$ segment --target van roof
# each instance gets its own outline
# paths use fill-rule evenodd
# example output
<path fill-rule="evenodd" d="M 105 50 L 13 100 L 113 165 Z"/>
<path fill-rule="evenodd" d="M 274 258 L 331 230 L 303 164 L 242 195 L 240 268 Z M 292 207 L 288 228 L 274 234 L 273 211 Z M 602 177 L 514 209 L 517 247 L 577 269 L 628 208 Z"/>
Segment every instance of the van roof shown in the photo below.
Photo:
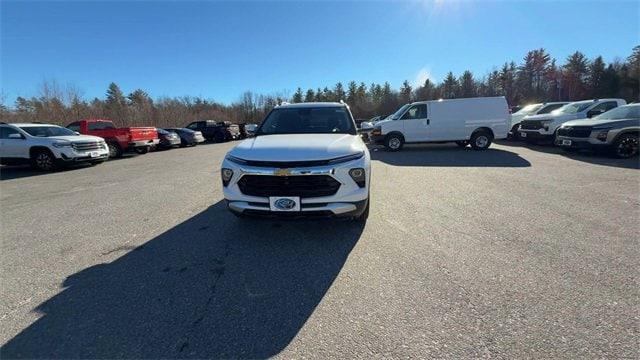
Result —
<path fill-rule="evenodd" d="M 470 101 L 468 100 L 493 99 L 505 99 L 505 97 L 503 96 L 496 96 L 494 97 L 482 97 L 464 98 L 444 99 L 431 100 L 421 101 L 411 103 L 411 105 L 416 104 L 423 104 L 437 102 L 452 102 L 465 100 Z"/>

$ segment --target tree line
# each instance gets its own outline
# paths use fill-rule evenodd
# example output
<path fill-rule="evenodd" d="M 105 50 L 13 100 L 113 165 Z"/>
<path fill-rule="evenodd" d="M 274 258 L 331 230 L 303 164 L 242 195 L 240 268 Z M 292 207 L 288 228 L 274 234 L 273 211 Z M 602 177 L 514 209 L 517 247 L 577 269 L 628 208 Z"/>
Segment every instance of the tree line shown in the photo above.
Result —
<path fill-rule="evenodd" d="M 136 89 L 126 95 L 115 82 L 109 85 L 104 99 L 96 98 L 89 100 L 83 98 L 81 90 L 72 85 L 62 86 L 55 81 L 46 81 L 41 85 L 38 96 L 27 98 L 18 96 L 11 108 L 3 100 L 0 106 L 0 114 L 3 121 L 41 121 L 64 125 L 83 118 L 109 118 L 119 126 L 133 126 L 148 125 L 160 127 L 173 126 L 182 126 L 194 120 L 211 119 L 236 123 L 261 121 L 272 108 L 281 102 L 346 101 L 350 106 L 355 118 L 365 118 L 390 114 L 401 105 L 413 101 L 483 96 L 505 96 L 510 106 L 527 103 L 549 101 L 569 101 L 592 98 L 618 97 L 630 102 L 640 101 L 640 46 L 635 46 L 628 58 L 605 63 L 601 55 L 591 60 L 578 51 L 567 57 L 561 66 L 544 48 L 528 51 L 520 64 L 509 62 L 479 78 L 470 71 L 465 71 L 457 77 L 450 71 L 442 81 L 437 83 L 429 79 L 415 87 L 405 80 L 397 91 L 387 82 L 381 84 L 350 81 L 345 84 L 339 82 L 331 87 L 302 90 L 299 86 L 292 96 L 282 93 L 264 95 L 248 91 L 242 94 L 237 102 L 226 104 L 199 97 L 165 97 L 154 100 L 143 89 Z"/>

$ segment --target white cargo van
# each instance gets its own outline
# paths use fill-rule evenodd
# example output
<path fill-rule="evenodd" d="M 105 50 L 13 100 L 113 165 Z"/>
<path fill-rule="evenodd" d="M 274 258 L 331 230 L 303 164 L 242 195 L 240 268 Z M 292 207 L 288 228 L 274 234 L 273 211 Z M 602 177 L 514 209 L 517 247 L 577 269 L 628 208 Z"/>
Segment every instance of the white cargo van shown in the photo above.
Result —
<path fill-rule="evenodd" d="M 506 139 L 510 126 L 510 121 L 507 103 L 505 97 L 480 97 L 478 98 L 469 98 L 426 101 L 407 104 L 398 109 L 390 118 L 376 123 L 371 135 L 372 141 L 378 144 L 383 144 L 389 151 L 399 151 L 405 143 L 453 142 L 463 147 L 469 144 L 476 150 L 483 150 L 489 147 L 493 139 Z"/>

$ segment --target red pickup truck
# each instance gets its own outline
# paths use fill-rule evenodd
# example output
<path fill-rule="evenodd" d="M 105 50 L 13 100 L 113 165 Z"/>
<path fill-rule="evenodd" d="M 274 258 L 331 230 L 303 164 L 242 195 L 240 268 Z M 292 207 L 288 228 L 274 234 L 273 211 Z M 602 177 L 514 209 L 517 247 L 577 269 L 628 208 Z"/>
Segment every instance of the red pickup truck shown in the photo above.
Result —
<path fill-rule="evenodd" d="M 140 154 L 147 153 L 151 147 L 159 143 L 157 131 L 155 127 L 134 127 L 116 128 L 111 120 L 97 119 L 87 119 L 69 124 L 67 128 L 81 134 L 98 136 L 104 138 L 109 148 L 109 157 L 119 157 L 125 152 L 134 151 Z"/>

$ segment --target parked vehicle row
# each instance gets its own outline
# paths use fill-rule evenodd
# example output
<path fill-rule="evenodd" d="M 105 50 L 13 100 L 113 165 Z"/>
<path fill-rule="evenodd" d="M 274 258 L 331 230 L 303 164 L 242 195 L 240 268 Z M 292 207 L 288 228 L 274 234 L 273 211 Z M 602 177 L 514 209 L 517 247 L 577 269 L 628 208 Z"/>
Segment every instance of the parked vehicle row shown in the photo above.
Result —
<path fill-rule="evenodd" d="M 6 165 L 23 164 L 30 164 L 38 170 L 48 171 L 70 163 L 85 163 L 98 164 L 110 158 L 117 158 L 128 152 L 144 154 L 153 149 L 168 149 L 176 147 L 194 146 L 206 140 L 201 132 L 186 128 L 125 127 L 117 129 L 112 121 L 104 119 L 86 119 L 69 124 L 65 127 L 50 124 L 32 123 L 18 123 L 12 124 L 0 123 L 0 164 Z M 224 129 L 227 135 L 221 141 L 233 140 L 240 137 L 239 126 L 228 123 L 218 123 L 217 128 Z"/>
<path fill-rule="evenodd" d="M 514 139 L 521 139 L 531 143 L 545 142 L 557 145 L 568 151 L 580 149 L 601 149 L 608 150 L 618 157 L 626 158 L 638 155 L 638 136 L 640 132 L 640 118 L 638 114 L 638 104 L 626 105 L 626 100 L 612 98 L 586 100 L 568 103 L 552 111 L 540 113 L 539 110 L 556 103 L 540 104 L 534 104 L 526 106 L 519 112 L 512 115 L 512 130 Z"/>

